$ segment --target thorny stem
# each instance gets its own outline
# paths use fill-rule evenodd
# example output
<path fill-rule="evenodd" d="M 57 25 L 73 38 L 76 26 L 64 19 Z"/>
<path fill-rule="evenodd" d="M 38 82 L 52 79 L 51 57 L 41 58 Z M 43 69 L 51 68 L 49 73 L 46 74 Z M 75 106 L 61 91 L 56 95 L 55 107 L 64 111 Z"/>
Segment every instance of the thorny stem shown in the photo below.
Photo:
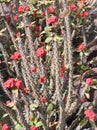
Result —
<path fill-rule="evenodd" d="M 40 108 L 40 106 L 37 110 L 41 119 L 42 122 L 44 127 L 44 130 L 50 130 L 49 126 L 47 124 L 46 120 L 46 116 L 44 112 L 44 108 Z"/>
<path fill-rule="evenodd" d="M 73 60 L 72 47 L 71 35 L 70 26 L 70 21 L 69 16 L 67 16 L 65 17 L 66 29 L 67 38 L 68 48 L 68 54 L 69 52 L 68 57 L 69 71 L 69 80 L 68 84 L 69 82 L 68 87 L 68 93 L 67 97 L 68 101 L 66 104 L 66 108 L 65 111 L 67 111 L 70 105 L 71 94 L 73 85 Z M 67 5 L 66 6 L 66 1 L 65 4 L 65 9 Z"/>
<path fill-rule="evenodd" d="M 17 114 L 9 108 L 0 100 L 0 107 L 7 113 L 8 113 L 9 116 L 13 123 L 16 124 L 15 120 L 16 121 L 18 122 L 18 121 L 15 114 Z"/>
<path fill-rule="evenodd" d="M 23 51 L 22 43 L 21 38 L 18 38 L 19 47 L 21 55 L 22 55 L 22 60 L 24 65 L 25 71 L 26 69 L 26 74 L 27 74 L 30 85 L 31 88 L 29 89 L 33 91 L 33 95 L 35 98 L 38 104 L 40 102 L 39 97 L 39 93 L 36 91 L 34 82 L 31 76 L 31 74 L 29 70 L 29 66 L 28 68 L 26 57 L 24 52 Z"/>
<path fill-rule="evenodd" d="M 13 32 L 11 28 L 5 19 L 4 20 L 5 24 L 11 37 L 13 43 L 16 50 L 18 50 L 17 43 L 16 45 L 15 38 Z M 0 3 L 1 10 L 4 17 L 5 17 L 5 14 L 2 3 Z"/>
<path fill-rule="evenodd" d="M 82 26 L 82 29 L 83 41 L 86 45 L 86 42 L 87 44 L 86 37 L 84 26 Z"/>
<path fill-rule="evenodd" d="M 23 111 L 20 103 L 18 101 L 16 106 L 17 108 L 17 110 L 16 111 L 20 122 L 22 125 L 24 130 L 28 130 L 29 128 L 29 126 L 26 120 L 25 119 L 24 114 L 23 116 Z"/>
<path fill-rule="evenodd" d="M 64 102 L 62 100 L 62 95 L 60 83 L 59 78 L 59 67 L 58 62 L 59 64 L 58 59 L 58 53 L 56 40 L 53 45 L 54 58 L 56 66 L 55 68 L 56 80 L 55 82 L 56 88 L 57 97 L 59 105 L 59 111 L 60 109 L 59 113 L 60 111 L 59 118 L 59 122 L 57 128 L 57 130 L 64 130 L 65 124 L 66 126 L 65 121 L 65 109 L 64 109 L 65 107 Z"/>

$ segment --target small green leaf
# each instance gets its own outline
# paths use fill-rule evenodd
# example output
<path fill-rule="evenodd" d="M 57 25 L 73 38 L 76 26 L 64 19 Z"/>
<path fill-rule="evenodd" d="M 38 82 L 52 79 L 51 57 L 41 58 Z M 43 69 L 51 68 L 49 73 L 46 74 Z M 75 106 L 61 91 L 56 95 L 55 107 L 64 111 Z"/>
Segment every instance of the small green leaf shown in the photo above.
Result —
<path fill-rule="evenodd" d="M 29 108 L 34 109 L 38 107 L 38 104 L 34 104 L 34 103 L 29 106 L 31 107 Z"/>
<path fill-rule="evenodd" d="M 85 93 L 85 95 L 89 100 L 90 96 L 89 93 Z"/>
<path fill-rule="evenodd" d="M 22 130 L 24 128 L 19 124 L 18 123 L 15 127 L 15 130 Z"/>
<path fill-rule="evenodd" d="M 31 121 L 29 125 L 32 126 L 34 125 L 34 121 Z"/>
<path fill-rule="evenodd" d="M 81 122 L 80 123 L 81 128 L 82 127 L 86 125 L 88 121 L 88 120 L 85 116 Z"/>
<path fill-rule="evenodd" d="M 97 86 L 91 86 L 91 88 L 96 89 L 97 89 Z"/>
<path fill-rule="evenodd" d="M 93 82 L 96 83 L 97 83 L 97 79 L 93 79 Z"/>
<path fill-rule="evenodd" d="M 50 103 L 47 108 L 47 113 L 50 113 L 53 109 L 53 105 L 54 104 Z"/>
<path fill-rule="evenodd" d="M 16 99 L 18 96 L 18 90 L 19 89 L 16 88 L 12 89 L 12 93 Z"/>
<path fill-rule="evenodd" d="M 7 41 L 6 44 L 9 48 L 11 44 L 11 42 L 9 41 Z"/>
<path fill-rule="evenodd" d="M 47 43 L 51 42 L 52 41 L 52 37 L 47 37 L 45 41 Z"/>
<path fill-rule="evenodd" d="M 40 121 L 36 123 L 37 128 L 38 127 L 42 126 L 42 122 Z"/>
<path fill-rule="evenodd" d="M 8 113 L 7 113 L 3 115 L 2 118 L 4 118 L 8 116 Z"/>
<path fill-rule="evenodd" d="M 89 120 L 90 123 L 93 128 L 97 128 L 96 127 L 95 121 L 91 121 Z"/>

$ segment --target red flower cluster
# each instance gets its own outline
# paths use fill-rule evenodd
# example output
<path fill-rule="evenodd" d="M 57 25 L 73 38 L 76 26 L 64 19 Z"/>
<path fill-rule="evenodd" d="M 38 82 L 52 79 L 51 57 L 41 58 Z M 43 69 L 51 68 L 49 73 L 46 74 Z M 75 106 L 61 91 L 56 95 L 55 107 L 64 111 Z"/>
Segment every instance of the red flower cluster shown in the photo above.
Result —
<path fill-rule="evenodd" d="M 5 83 L 4 81 L 4 86 L 7 88 L 12 88 L 15 84 L 15 79 L 13 78 L 8 79 Z"/>
<path fill-rule="evenodd" d="M 13 56 L 12 54 L 10 58 L 12 60 L 16 60 L 16 61 L 20 59 L 21 58 L 21 54 L 18 52 L 14 52 Z"/>
<path fill-rule="evenodd" d="M 90 14 L 86 11 L 82 12 L 84 13 L 76 14 L 77 17 L 88 17 L 89 15 Z"/>
<path fill-rule="evenodd" d="M 19 17 L 16 15 L 13 17 L 14 21 L 16 21 L 17 22 Z"/>
<path fill-rule="evenodd" d="M 91 78 L 87 78 L 86 80 L 86 84 L 90 86 L 93 84 L 93 79 Z"/>
<path fill-rule="evenodd" d="M 86 98 L 82 98 L 81 102 L 83 103 L 87 102 L 87 99 Z"/>
<path fill-rule="evenodd" d="M 9 125 L 8 124 L 4 124 L 2 127 L 2 130 L 9 130 Z"/>
<path fill-rule="evenodd" d="M 39 42 L 40 46 L 44 46 L 45 44 L 45 42 L 40 42 L 40 44 Z"/>
<path fill-rule="evenodd" d="M 19 89 L 21 89 L 22 85 L 23 85 L 22 80 L 17 79 L 16 81 L 15 78 L 11 78 L 9 79 L 5 82 L 4 81 L 4 86 L 7 88 L 13 88 L 15 86 Z"/>
<path fill-rule="evenodd" d="M 19 5 L 18 12 L 19 13 L 23 13 L 25 11 L 30 11 L 30 7 L 29 6 L 25 6 L 21 5 L 20 7 Z"/>
<path fill-rule="evenodd" d="M 11 16 L 10 15 L 6 15 L 6 19 L 7 21 L 11 21 Z"/>
<path fill-rule="evenodd" d="M 50 7 L 47 9 L 49 14 L 54 13 L 56 8 L 54 7 Z"/>
<path fill-rule="evenodd" d="M 36 31 L 40 31 L 40 26 L 35 26 L 34 29 Z"/>
<path fill-rule="evenodd" d="M 37 10 L 34 10 L 32 16 L 36 17 L 37 15 Z"/>
<path fill-rule="evenodd" d="M 44 103 L 47 101 L 46 97 L 45 96 L 41 96 L 40 99 L 41 102 Z"/>
<path fill-rule="evenodd" d="M 32 126 L 31 125 L 30 130 L 38 130 L 38 127 L 34 126 Z"/>
<path fill-rule="evenodd" d="M 15 81 L 15 86 L 19 89 L 21 89 L 23 84 L 22 80 L 17 79 L 16 83 Z"/>
<path fill-rule="evenodd" d="M 61 66 L 59 70 L 60 72 L 59 76 L 60 74 L 60 77 L 64 78 L 64 73 L 66 69 L 64 66 Z"/>
<path fill-rule="evenodd" d="M 46 51 L 42 48 L 38 48 L 36 52 L 36 56 L 41 57 L 45 56 L 46 55 Z"/>
<path fill-rule="evenodd" d="M 86 45 L 82 43 L 82 44 L 79 45 L 78 50 L 79 51 L 81 52 L 84 51 L 85 47 L 86 49 Z"/>
<path fill-rule="evenodd" d="M 78 7 L 74 4 L 70 4 L 72 5 L 68 6 L 68 9 L 71 11 L 77 11 Z"/>
<path fill-rule="evenodd" d="M 36 71 L 36 67 L 32 66 L 34 67 L 31 67 L 31 72 L 35 73 Z"/>
<path fill-rule="evenodd" d="M 7 100 L 6 103 L 7 106 L 9 106 L 11 102 L 10 100 Z"/>
<path fill-rule="evenodd" d="M 40 77 L 38 81 L 40 83 L 45 83 L 46 81 L 46 77 L 44 76 L 42 77 Z"/>
<path fill-rule="evenodd" d="M 27 88 L 25 88 L 23 89 L 24 93 L 28 94 L 29 93 L 29 89 Z"/>
<path fill-rule="evenodd" d="M 94 111 L 89 109 L 84 112 L 84 113 L 87 118 L 92 121 L 95 121 L 96 119 L 96 114 L 93 112 Z"/>
<path fill-rule="evenodd" d="M 47 23 L 50 24 L 58 22 L 58 17 L 56 16 L 51 16 L 51 17 L 47 19 Z"/>

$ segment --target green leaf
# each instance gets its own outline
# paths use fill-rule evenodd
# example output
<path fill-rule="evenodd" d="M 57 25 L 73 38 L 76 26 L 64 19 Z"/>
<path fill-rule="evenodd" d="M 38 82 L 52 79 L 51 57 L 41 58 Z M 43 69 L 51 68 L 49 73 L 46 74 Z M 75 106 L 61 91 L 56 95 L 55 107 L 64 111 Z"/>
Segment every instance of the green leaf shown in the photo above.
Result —
<path fill-rule="evenodd" d="M 12 89 L 12 93 L 16 99 L 18 96 L 18 90 L 19 89 L 16 88 Z"/>
<path fill-rule="evenodd" d="M 47 43 L 51 42 L 52 41 L 52 37 L 47 37 L 45 41 Z"/>
<path fill-rule="evenodd" d="M 2 118 L 4 118 L 8 116 L 8 113 L 7 113 L 3 115 Z"/>
<path fill-rule="evenodd" d="M 0 30 L 0 35 L 3 35 L 3 32 L 7 31 L 6 30 L 6 28 L 2 28 L 4 29 Z"/>
<path fill-rule="evenodd" d="M 57 35 L 55 35 L 54 38 L 55 40 L 59 41 L 63 40 L 61 39 L 63 38 Z"/>
<path fill-rule="evenodd" d="M 42 126 L 42 122 L 40 121 L 36 123 L 37 128 L 38 127 Z"/>
<path fill-rule="evenodd" d="M 96 127 L 95 121 L 91 121 L 89 120 L 90 123 L 93 128 L 97 128 Z"/>
<path fill-rule="evenodd" d="M 88 120 L 85 116 L 81 122 L 80 123 L 81 128 L 82 127 L 86 125 L 88 121 Z"/>
<path fill-rule="evenodd" d="M 11 44 L 11 42 L 9 41 L 7 41 L 6 44 L 9 48 Z"/>
<path fill-rule="evenodd" d="M 50 113 L 53 109 L 53 105 L 54 104 L 50 103 L 47 108 L 47 113 Z"/>
<path fill-rule="evenodd" d="M 85 93 L 85 95 L 89 100 L 90 96 L 89 93 Z"/>
<path fill-rule="evenodd" d="M 34 125 L 34 121 L 31 121 L 29 125 L 32 126 Z"/>
<path fill-rule="evenodd" d="M 15 130 L 22 130 L 24 128 L 19 124 L 18 123 L 15 127 Z"/>
<path fill-rule="evenodd" d="M 97 86 L 91 86 L 91 88 L 96 89 L 97 89 Z"/>
<path fill-rule="evenodd" d="M 31 107 L 29 108 L 34 109 L 38 107 L 38 104 L 34 104 L 34 103 L 29 106 Z"/>
<path fill-rule="evenodd" d="M 93 82 L 96 83 L 97 83 L 97 79 L 93 79 Z"/>

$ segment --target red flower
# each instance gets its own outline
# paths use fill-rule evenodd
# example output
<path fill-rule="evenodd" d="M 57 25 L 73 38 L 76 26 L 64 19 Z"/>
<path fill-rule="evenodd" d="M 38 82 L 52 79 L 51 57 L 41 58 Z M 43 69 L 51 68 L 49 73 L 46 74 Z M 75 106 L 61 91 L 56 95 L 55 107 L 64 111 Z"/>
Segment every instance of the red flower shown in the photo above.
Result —
<path fill-rule="evenodd" d="M 81 102 L 83 103 L 87 102 L 87 99 L 86 98 L 82 98 Z"/>
<path fill-rule="evenodd" d="M 33 16 L 36 17 L 37 15 L 37 10 L 34 10 L 33 12 Z"/>
<path fill-rule="evenodd" d="M 40 46 L 44 46 L 45 44 L 45 42 L 40 42 L 40 44 L 39 42 Z"/>
<path fill-rule="evenodd" d="M 7 100 L 6 103 L 7 106 L 9 106 L 11 102 L 10 100 Z"/>
<path fill-rule="evenodd" d="M 19 13 L 23 13 L 25 10 L 25 6 L 21 5 L 20 7 L 19 5 L 18 12 Z"/>
<path fill-rule="evenodd" d="M 51 16 L 51 17 L 47 19 L 47 23 L 50 24 L 58 22 L 58 17 L 54 16 Z"/>
<path fill-rule="evenodd" d="M 50 7 L 47 9 L 49 14 L 54 13 L 56 8 L 54 7 Z"/>
<path fill-rule="evenodd" d="M 40 26 L 37 26 L 35 27 L 34 28 L 35 31 L 40 31 Z"/>
<path fill-rule="evenodd" d="M 45 56 L 46 55 L 46 51 L 42 48 L 38 48 L 36 52 L 36 56 L 41 57 Z"/>
<path fill-rule="evenodd" d="M 41 13 L 42 16 L 45 16 L 45 12 L 43 10 Z"/>
<path fill-rule="evenodd" d="M 38 32 L 37 34 L 36 32 L 36 37 L 40 37 L 40 32 Z"/>
<path fill-rule="evenodd" d="M 86 84 L 90 86 L 93 84 L 93 79 L 91 78 L 87 78 L 86 80 Z"/>
<path fill-rule="evenodd" d="M 38 127 L 34 126 L 32 126 L 31 125 L 30 130 L 38 130 Z"/>
<path fill-rule="evenodd" d="M 36 70 L 36 67 L 32 66 L 34 67 L 31 67 L 31 72 L 34 72 L 35 74 Z"/>
<path fill-rule="evenodd" d="M 19 89 L 21 89 L 23 84 L 22 82 L 23 81 L 18 79 L 15 84 L 15 86 Z"/>
<path fill-rule="evenodd" d="M 13 21 L 18 21 L 18 17 L 19 18 L 16 14 L 16 17 L 15 15 L 13 19 L 15 20 Z"/>
<path fill-rule="evenodd" d="M 64 73 L 62 72 L 60 72 L 59 76 L 62 78 L 64 78 Z"/>
<path fill-rule="evenodd" d="M 29 6 L 25 6 L 25 11 L 30 11 L 30 7 Z"/>
<path fill-rule="evenodd" d="M 42 77 L 40 77 L 38 81 L 40 83 L 45 83 L 46 81 L 46 77 L 44 76 Z"/>
<path fill-rule="evenodd" d="M 82 44 L 79 45 L 78 49 L 80 52 L 84 51 L 84 50 L 86 47 L 86 45 L 82 43 Z"/>
<path fill-rule="evenodd" d="M 72 5 L 68 6 L 68 9 L 71 11 L 75 11 L 79 8 L 74 4 L 70 4 Z"/>
<path fill-rule="evenodd" d="M 10 15 L 6 15 L 6 19 L 7 21 L 11 21 L 11 16 Z"/>
<path fill-rule="evenodd" d="M 44 103 L 47 101 L 46 97 L 45 96 L 41 96 L 40 99 L 41 102 Z"/>
<path fill-rule="evenodd" d="M 94 111 L 89 109 L 84 112 L 84 113 L 87 118 L 92 121 L 95 121 L 96 119 L 96 114 L 93 112 Z"/>
<path fill-rule="evenodd" d="M 19 33 L 18 31 L 16 34 L 17 37 L 20 37 L 21 35 L 20 31 Z"/>
<path fill-rule="evenodd" d="M 10 58 L 12 60 L 19 60 L 21 58 L 21 54 L 19 52 L 15 52 Z"/>
<path fill-rule="evenodd" d="M 60 72 L 63 72 L 67 69 L 63 66 L 60 67 Z"/>
<path fill-rule="evenodd" d="M 4 85 L 6 88 L 10 88 L 14 87 L 15 83 L 15 79 L 13 78 L 8 79 L 5 83 L 4 81 Z"/>
<path fill-rule="evenodd" d="M 88 17 L 89 16 L 89 12 L 85 11 L 84 11 L 82 15 L 84 17 Z"/>
<path fill-rule="evenodd" d="M 2 128 L 2 130 L 9 130 L 9 125 L 8 124 L 4 124 Z"/>
<path fill-rule="evenodd" d="M 1 122 L 0 120 L 0 126 L 4 125 L 3 124 L 2 120 Z"/>
<path fill-rule="evenodd" d="M 25 88 L 23 89 L 24 93 L 28 94 L 29 93 L 29 89 L 27 88 Z"/>

